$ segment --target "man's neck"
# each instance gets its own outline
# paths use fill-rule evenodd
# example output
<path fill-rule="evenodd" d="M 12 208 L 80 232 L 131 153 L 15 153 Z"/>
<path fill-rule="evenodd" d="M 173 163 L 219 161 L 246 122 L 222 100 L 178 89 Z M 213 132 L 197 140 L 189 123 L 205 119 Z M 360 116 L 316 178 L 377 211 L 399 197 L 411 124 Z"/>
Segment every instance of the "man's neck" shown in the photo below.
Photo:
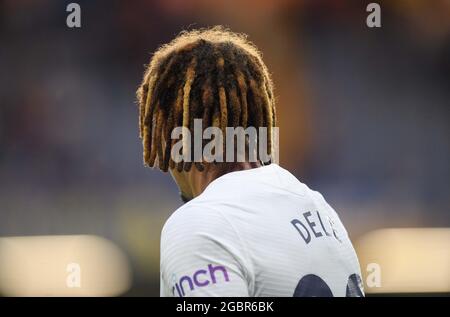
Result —
<path fill-rule="evenodd" d="M 192 192 L 194 197 L 196 197 L 202 193 L 211 182 L 220 177 L 228 173 L 233 172 L 251 169 L 261 167 L 261 163 L 257 162 L 241 162 L 239 163 L 217 163 L 219 164 L 210 163 L 206 165 L 204 171 L 201 172 L 194 168 L 191 171 L 190 176 L 190 180 Z"/>

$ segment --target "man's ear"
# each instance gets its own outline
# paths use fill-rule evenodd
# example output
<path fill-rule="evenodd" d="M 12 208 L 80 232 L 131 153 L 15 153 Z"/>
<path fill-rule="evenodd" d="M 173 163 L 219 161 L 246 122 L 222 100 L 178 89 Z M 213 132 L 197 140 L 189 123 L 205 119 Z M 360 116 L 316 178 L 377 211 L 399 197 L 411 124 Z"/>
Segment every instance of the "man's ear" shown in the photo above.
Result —
<path fill-rule="evenodd" d="M 176 168 L 174 169 L 170 169 L 169 171 L 178 187 L 183 201 L 186 199 L 188 200 L 192 199 L 193 195 L 192 194 L 192 188 L 188 177 L 187 172 L 181 171 L 183 172 L 179 172 Z"/>
<path fill-rule="evenodd" d="M 190 201 L 193 197 L 189 197 L 181 192 L 180 193 L 180 197 L 183 203 L 186 203 Z"/>

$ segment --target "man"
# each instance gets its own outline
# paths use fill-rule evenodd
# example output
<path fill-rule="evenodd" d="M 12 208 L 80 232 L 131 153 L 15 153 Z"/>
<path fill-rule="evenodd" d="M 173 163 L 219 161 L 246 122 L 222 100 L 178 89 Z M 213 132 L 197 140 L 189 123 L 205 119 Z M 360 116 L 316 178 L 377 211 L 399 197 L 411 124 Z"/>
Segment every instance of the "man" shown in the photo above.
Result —
<path fill-rule="evenodd" d="M 161 296 L 363 296 L 358 260 L 346 231 L 334 210 L 329 206 L 320 193 L 311 190 L 274 162 L 274 133 L 276 126 L 275 103 L 271 78 L 258 50 L 242 35 L 234 33 L 219 27 L 182 33 L 168 44 L 161 47 L 153 56 L 138 92 L 140 111 L 140 135 L 143 141 L 145 164 L 171 173 L 180 190 L 182 198 L 187 203 L 174 212 L 163 228 L 161 240 Z M 255 134 L 258 142 L 267 141 L 267 156 L 251 148 L 253 137 L 245 136 L 245 153 L 238 161 L 221 160 L 216 158 L 231 141 L 225 130 L 236 127 L 261 129 Z M 214 140 L 223 142 L 197 160 L 192 161 L 192 138 L 189 134 L 199 119 L 203 128 L 215 128 L 225 133 L 225 137 L 214 136 Z M 233 145 L 233 154 L 243 154 Z M 181 126 L 182 134 L 173 132 Z"/>

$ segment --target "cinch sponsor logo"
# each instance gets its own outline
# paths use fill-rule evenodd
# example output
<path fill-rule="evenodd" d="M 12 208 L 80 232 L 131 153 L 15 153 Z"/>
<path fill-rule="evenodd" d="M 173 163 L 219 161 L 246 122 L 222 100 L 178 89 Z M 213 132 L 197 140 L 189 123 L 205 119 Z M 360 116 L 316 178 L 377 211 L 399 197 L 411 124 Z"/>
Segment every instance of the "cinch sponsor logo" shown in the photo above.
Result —
<path fill-rule="evenodd" d="M 187 286 L 192 292 L 196 287 L 204 287 L 210 284 L 215 284 L 222 280 L 221 275 L 224 281 L 228 283 L 229 279 L 228 273 L 225 267 L 220 265 L 214 266 L 210 263 L 206 269 L 202 269 L 195 271 L 192 277 L 187 275 L 180 278 L 179 282 L 172 288 L 173 294 L 177 293 L 179 297 L 185 296 L 185 290 Z"/>

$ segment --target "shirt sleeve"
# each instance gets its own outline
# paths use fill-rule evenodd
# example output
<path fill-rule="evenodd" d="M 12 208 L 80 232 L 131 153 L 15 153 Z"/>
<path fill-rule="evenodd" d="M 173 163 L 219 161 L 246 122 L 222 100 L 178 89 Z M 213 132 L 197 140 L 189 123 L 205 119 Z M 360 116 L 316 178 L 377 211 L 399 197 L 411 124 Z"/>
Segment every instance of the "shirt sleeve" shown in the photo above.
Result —
<path fill-rule="evenodd" d="M 161 296 L 190 297 L 196 297 L 200 296 L 213 297 L 249 296 L 249 283 L 250 277 L 248 261 L 237 233 L 221 214 L 213 210 L 205 210 L 197 208 L 184 208 L 175 212 L 163 228 L 161 239 Z"/>

